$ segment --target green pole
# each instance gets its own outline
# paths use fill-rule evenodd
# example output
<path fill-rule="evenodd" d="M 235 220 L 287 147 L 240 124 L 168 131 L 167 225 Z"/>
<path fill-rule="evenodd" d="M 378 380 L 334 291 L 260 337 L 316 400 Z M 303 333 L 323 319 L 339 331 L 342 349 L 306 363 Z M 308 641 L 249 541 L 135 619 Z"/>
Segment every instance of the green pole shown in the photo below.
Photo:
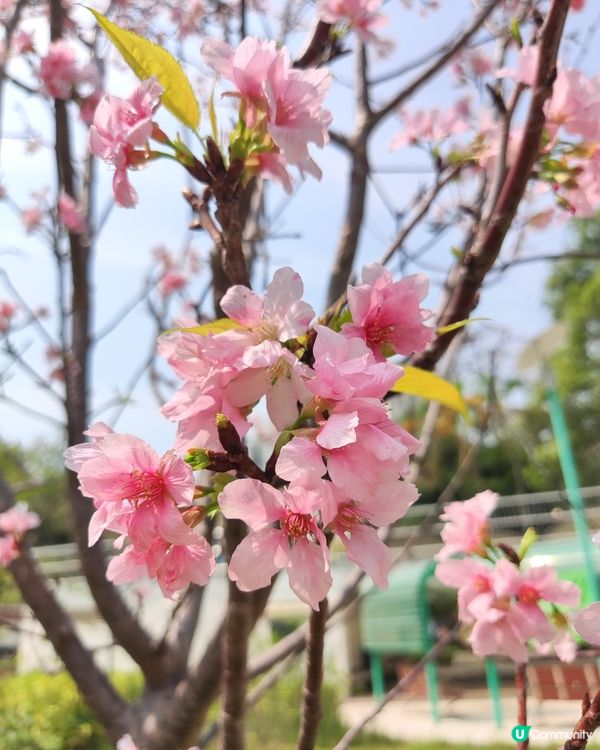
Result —
<path fill-rule="evenodd" d="M 585 516 L 584 503 L 580 488 L 579 480 L 564 413 L 556 388 L 547 388 L 546 395 L 549 406 L 551 423 L 558 451 L 559 460 L 574 521 L 575 530 L 582 548 L 586 580 L 590 597 L 594 601 L 600 600 L 600 591 L 593 558 L 593 548 Z"/>
<path fill-rule="evenodd" d="M 490 658 L 486 658 L 484 663 L 485 667 L 486 680 L 489 693 L 492 700 L 493 711 L 496 727 L 501 728 L 503 724 L 503 712 L 501 700 L 501 689 L 497 666 L 496 662 Z"/>

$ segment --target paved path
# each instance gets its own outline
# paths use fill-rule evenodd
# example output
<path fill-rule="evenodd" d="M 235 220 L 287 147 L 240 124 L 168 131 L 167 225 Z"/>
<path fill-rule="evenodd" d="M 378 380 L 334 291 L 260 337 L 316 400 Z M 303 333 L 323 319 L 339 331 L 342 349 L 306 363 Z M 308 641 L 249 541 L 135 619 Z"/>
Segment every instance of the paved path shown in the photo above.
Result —
<path fill-rule="evenodd" d="M 451 700 L 447 699 L 441 701 L 442 720 L 438 723 L 432 720 L 428 702 L 420 699 L 401 698 L 391 701 L 369 725 L 372 730 L 398 739 L 431 741 L 437 739 L 451 743 L 479 746 L 495 741 L 512 744 L 511 729 L 517 722 L 512 718 L 517 716 L 516 699 L 508 697 L 502 700 L 504 724 L 500 729 L 494 725 L 491 702 L 487 697 L 470 697 Z M 530 700 L 528 724 L 539 733 L 558 730 L 571 731 L 580 714 L 580 706 L 578 701 L 547 700 L 543 702 Z M 350 726 L 358 722 L 372 710 L 375 704 L 371 698 L 361 697 L 344 700 L 341 709 L 343 721 Z M 547 738 L 531 738 L 530 747 L 562 747 L 564 740 Z M 600 736 L 594 736 L 587 747 L 600 747 Z"/>

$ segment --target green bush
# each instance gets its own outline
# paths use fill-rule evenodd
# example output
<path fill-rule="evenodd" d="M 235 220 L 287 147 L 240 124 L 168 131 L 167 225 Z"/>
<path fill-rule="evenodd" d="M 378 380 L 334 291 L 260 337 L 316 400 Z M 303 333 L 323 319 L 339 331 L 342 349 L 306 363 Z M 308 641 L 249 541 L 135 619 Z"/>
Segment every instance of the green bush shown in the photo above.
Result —
<path fill-rule="evenodd" d="M 36 672 L 20 676 L 13 676 L 0 679 L 0 750 L 110 750 L 110 746 L 102 730 L 79 695 L 71 678 L 65 673 L 53 675 Z M 294 748 L 300 721 L 299 713 L 302 691 L 302 677 L 298 670 L 287 676 L 254 707 L 247 717 L 249 750 L 280 750 Z M 323 691 L 323 715 L 317 747 L 331 749 L 345 732 L 338 716 L 339 693 L 331 684 L 325 684 Z M 135 698 L 141 691 L 141 678 L 134 674 L 119 674 L 114 679 L 116 686 L 129 700 Z M 398 745 L 386 739 L 367 735 L 356 741 L 355 746 L 371 750 L 382 750 Z M 211 715 L 217 716 L 216 706 Z M 212 744 L 216 749 L 219 745 L 219 741 Z"/>
<path fill-rule="evenodd" d="M 71 678 L 65 673 L 53 675 L 35 672 L 26 675 L 6 677 L 0 680 L 0 734 L 2 750 L 109 750 L 110 746 L 103 731 L 94 719 L 92 713 L 81 698 Z M 138 694 L 141 684 L 138 675 L 118 675 L 116 681 L 117 688 L 125 695 L 131 698 Z"/>

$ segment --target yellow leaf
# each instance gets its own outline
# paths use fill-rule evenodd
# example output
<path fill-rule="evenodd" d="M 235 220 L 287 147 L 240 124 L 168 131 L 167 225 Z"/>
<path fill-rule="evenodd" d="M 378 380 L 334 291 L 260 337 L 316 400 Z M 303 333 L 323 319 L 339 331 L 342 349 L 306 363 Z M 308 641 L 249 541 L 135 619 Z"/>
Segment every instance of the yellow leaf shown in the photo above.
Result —
<path fill-rule="evenodd" d="M 480 317 L 476 317 L 478 318 L 465 319 L 436 329 L 436 333 L 440 336 L 458 329 L 477 321 L 490 320 L 490 318 Z"/>
<path fill-rule="evenodd" d="M 466 404 L 457 387 L 451 383 L 433 373 L 410 366 L 404 366 L 404 376 L 397 381 L 392 388 L 392 392 L 418 396 L 431 400 L 437 401 L 446 406 L 460 413 L 468 422 L 469 418 Z"/>
<path fill-rule="evenodd" d="M 216 334 L 239 328 L 242 328 L 240 324 L 233 320 L 228 318 L 223 318 L 210 322 L 191 327 L 178 327 L 165 331 L 160 335 L 165 335 L 178 332 L 183 333 L 192 333 L 201 336 L 205 336 L 211 334 Z"/>
<path fill-rule="evenodd" d="M 190 83 L 179 62 L 166 50 L 160 46 L 129 30 L 122 28 L 94 10 L 90 8 L 98 23 L 140 80 L 144 80 L 155 76 L 165 90 L 161 98 L 163 105 L 181 122 L 195 131 L 198 127 L 200 120 L 200 109 Z"/>

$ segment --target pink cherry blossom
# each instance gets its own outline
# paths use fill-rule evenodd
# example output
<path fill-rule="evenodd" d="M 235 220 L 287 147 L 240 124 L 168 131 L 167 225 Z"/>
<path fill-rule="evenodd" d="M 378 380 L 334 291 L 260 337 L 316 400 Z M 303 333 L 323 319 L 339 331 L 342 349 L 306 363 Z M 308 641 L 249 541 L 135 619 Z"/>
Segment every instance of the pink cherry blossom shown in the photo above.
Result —
<path fill-rule="evenodd" d="M 293 69 L 288 51 L 283 48 L 270 66 L 267 80 L 265 85 L 268 103 L 268 131 L 288 163 L 297 166 L 302 173 L 307 172 L 320 179 L 321 172 L 310 156 L 308 150 L 308 143 L 313 143 L 322 148 L 329 140 L 328 130 L 332 120 L 332 114 L 323 108 L 323 103 L 328 93 L 331 83 L 331 77 L 326 70 L 309 69 L 304 71 Z"/>
<path fill-rule="evenodd" d="M 6 332 L 10 327 L 13 319 L 17 313 L 19 308 L 16 304 L 6 301 L 0 301 L 0 333 Z"/>
<path fill-rule="evenodd" d="M 39 76 L 44 86 L 45 91 L 52 97 L 59 99 L 68 99 L 72 96 L 74 86 L 84 83 L 95 85 L 97 78 L 97 71 L 92 64 L 83 65 L 78 61 L 73 46 L 65 40 L 60 39 L 51 43 L 45 56 L 41 58 Z"/>
<path fill-rule="evenodd" d="M 267 287 L 262 300 L 248 288 L 240 285 L 231 286 L 221 300 L 221 307 L 229 317 L 254 333 L 258 342 L 270 339 L 284 342 L 306 332 L 309 324 L 314 316 L 313 308 L 301 300 L 304 289 L 300 275 L 287 266 L 276 271 L 271 282 Z"/>
<path fill-rule="evenodd" d="M 274 43 L 246 37 L 235 51 L 225 43 L 210 39 L 203 44 L 202 53 L 205 60 L 220 76 L 232 82 L 236 88 L 227 94 L 241 98 L 241 115 L 248 128 L 265 127 L 287 164 L 295 165 L 303 175 L 306 171 L 319 179 L 321 173 L 308 152 L 308 143 L 323 147 L 328 141 L 328 129 L 332 119 L 331 113 L 322 107 L 332 79 L 326 71 L 313 69 L 299 70 L 293 68 L 289 54 L 286 49 L 277 49 Z M 283 172 L 284 162 L 275 163 L 278 178 L 284 186 L 288 184 Z"/>
<path fill-rule="evenodd" d="M 321 511 L 323 527 L 330 530 L 338 537 L 345 547 L 349 558 L 368 574 L 376 585 L 383 588 L 388 585 L 388 575 L 393 563 L 393 556 L 391 551 L 379 537 L 374 526 L 385 526 L 393 523 L 405 515 L 409 507 L 419 497 L 415 485 L 401 481 L 390 482 L 381 489 L 378 494 L 362 501 L 354 500 L 338 490 L 331 482 L 323 481 L 320 488 L 322 500 Z"/>
<path fill-rule="evenodd" d="M 14 538 L 10 536 L 0 536 L 0 566 L 6 567 L 15 559 L 19 556 L 19 548 Z"/>
<path fill-rule="evenodd" d="M 41 208 L 37 206 L 32 206 L 26 208 L 21 211 L 21 220 L 27 234 L 31 234 L 39 228 L 42 222 L 43 216 L 43 212 Z"/>
<path fill-rule="evenodd" d="M 360 38 L 366 41 L 378 41 L 374 30 L 387 24 L 387 18 L 380 13 L 382 0 L 320 0 L 317 9 L 319 17 L 326 22 L 332 24 L 341 23 L 345 24 L 351 29 L 357 32 Z"/>
<path fill-rule="evenodd" d="M 524 46 L 518 51 L 515 69 L 503 68 L 496 71 L 496 77 L 500 78 L 509 77 L 521 84 L 531 86 L 535 85 L 539 56 L 539 46 Z"/>
<path fill-rule="evenodd" d="M 246 37 L 235 51 L 226 43 L 213 39 L 208 39 L 203 43 L 201 52 L 207 64 L 221 77 L 232 82 L 236 88 L 231 94 L 239 97 L 244 105 L 244 118 L 249 129 L 254 127 L 261 113 L 265 114 L 268 104 L 265 89 L 265 82 L 269 74 L 269 68 L 278 55 L 277 48 L 274 41 L 265 41 L 250 37 Z"/>
<path fill-rule="evenodd" d="M 382 358 L 381 349 L 387 347 L 391 348 L 393 352 L 404 355 L 422 351 L 435 335 L 434 329 L 423 323 L 432 316 L 429 310 L 422 309 L 421 303 L 428 293 L 428 282 L 425 276 L 420 274 L 407 277 L 394 282 L 390 272 L 378 263 L 363 268 L 363 284 L 359 286 L 348 286 L 348 304 L 352 317 L 352 323 L 343 325 L 342 331 L 345 335 L 363 338 L 377 357 Z"/>
<path fill-rule="evenodd" d="M 552 97 L 545 109 L 547 120 L 550 126 L 561 127 L 569 134 L 579 136 L 583 139 L 596 142 L 600 140 L 600 76 L 588 78 L 578 70 L 572 69 L 559 68 L 553 87 Z"/>
<path fill-rule="evenodd" d="M 242 591 L 252 591 L 267 586 L 276 572 L 285 568 L 292 589 L 300 599 L 316 610 L 321 600 L 327 595 L 332 583 L 327 545 L 323 532 L 318 528 L 314 514 L 319 509 L 320 497 L 318 493 L 300 486 L 291 486 L 282 492 L 261 482 L 250 479 L 240 479 L 228 484 L 219 496 L 219 504 L 225 517 L 240 519 L 247 523 L 251 531 L 238 546 L 232 555 L 229 565 L 229 576 Z"/>
<path fill-rule="evenodd" d="M 147 160 L 145 149 L 153 131 L 152 117 L 159 104 L 164 89 L 155 78 L 151 78 L 139 85 L 127 99 L 106 95 L 101 99 L 95 112 L 93 124 L 90 130 L 90 148 L 93 154 L 112 164 L 115 168 L 113 183 L 113 191 L 117 204 L 124 207 L 133 207 L 137 201 L 137 194 L 129 182 L 127 169 L 140 167 Z"/>
<path fill-rule="evenodd" d="M 503 654 L 520 663 L 526 662 L 529 656 L 528 643 L 533 639 L 538 650 L 548 644 L 555 643 L 562 658 L 568 659 L 570 654 L 568 639 L 564 639 L 563 627 L 557 627 L 540 606 L 541 600 L 556 605 L 575 606 L 579 600 L 579 588 L 570 582 L 558 580 L 554 569 L 547 566 L 521 571 L 512 563 L 502 557 L 493 568 L 482 561 L 466 559 L 460 560 L 445 560 L 438 565 L 436 575 L 441 582 L 448 586 L 458 588 L 459 618 L 462 622 L 473 625 L 469 640 L 475 653 L 480 656 Z"/>
<path fill-rule="evenodd" d="M 11 535 L 15 537 L 20 537 L 28 531 L 40 525 L 40 518 L 37 513 L 29 511 L 26 503 L 18 503 L 10 509 L 0 514 L 0 530 L 7 535 Z"/>
<path fill-rule="evenodd" d="M 308 367 L 300 363 L 296 356 L 276 342 L 267 340 L 245 350 L 242 358 L 240 374 L 235 377 L 225 389 L 225 397 L 230 404 L 235 407 L 251 406 L 266 394 L 268 414 L 277 429 L 281 430 L 295 422 L 298 416 L 297 402 L 304 404 L 312 398 L 312 394 L 305 385 L 310 371 Z"/>
<path fill-rule="evenodd" d="M 470 108 L 470 101 L 468 97 L 460 98 L 449 110 L 441 110 L 437 108 L 429 110 L 422 110 L 412 113 L 405 109 L 399 110 L 403 125 L 402 131 L 392 139 L 389 146 L 392 151 L 406 146 L 426 142 L 436 142 L 444 140 L 451 136 L 467 132 L 470 128 L 469 120 Z"/>
<path fill-rule="evenodd" d="M 306 385 L 316 395 L 328 400 L 343 401 L 356 397 L 382 398 L 403 374 L 402 368 L 387 361 L 378 361 L 372 351 L 361 337 L 350 337 L 345 330 L 342 335 L 324 326 L 316 325 L 317 336 L 313 348 L 314 360 L 313 367 L 315 375 Z"/>
<path fill-rule="evenodd" d="M 488 520 L 497 503 L 498 495 L 490 491 L 486 490 L 465 501 L 453 502 L 445 506 L 444 511 L 440 518 L 445 524 L 440 536 L 445 544 L 436 557 L 441 561 L 456 553 L 471 553 L 480 554 L 485 553 L 485 546 L 488 539 Z"/>
<path fill-rule="evenodd" d="M 574 620 L 574 625 L 575 629 L 585 640 L 594 645 L 600 645 L 600 602 L 593 602 L 578 613 Z"/>
<path fill-rule="evenodd" d="M 164 298 L 168 297 L 175 292 L 183 289 L 188 282 L 187 277 L 182 273 L 175 271 L 166 271 L 161 278 L 159 284 L 159 291 L 162 297 Z"/>
<path fill-rule="evenodd" d="M 83 234 L 86 230 L 86 221 L 81 209 L 72 197 L 63 191 L 58 200 L 58 206 L 59 218 L 62 224 L 71 232 L 75 234 Z"/>
<path fill-rule="evenodd" d="M 409 466 L 409 456 L 420 448 L 420 443 L 390 419 L 385 406 L 376 399 L 366 399 L 348 400 L 335 408 L 319 430 L 315 431 L 314 439 L 298 436 L 281 448 L 276 467 L 277 474 L 285 480 L 305 483 L 315 482 L 327 472 L 333 484 L 346 495 L 365 503 L 374 496 L 378 496 L 382 489 L 407 474 Z"/>

